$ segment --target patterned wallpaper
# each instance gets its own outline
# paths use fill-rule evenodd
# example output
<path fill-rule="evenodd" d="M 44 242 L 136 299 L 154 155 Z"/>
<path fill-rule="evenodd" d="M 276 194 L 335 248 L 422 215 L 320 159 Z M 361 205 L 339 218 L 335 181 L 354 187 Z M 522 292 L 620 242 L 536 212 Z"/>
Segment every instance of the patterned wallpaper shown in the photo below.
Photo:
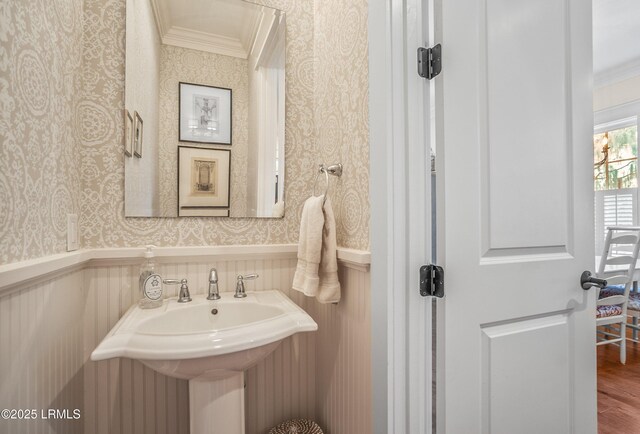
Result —
<path fill-rule="evenodd" d="M 81 238 L 85 247 L 140 246 L 149 243 L 160 245 L 197 245 L 291 243 L 297 242 L 300 212 L 304 201 L 311 193 L 317 164 L 341 159 L 346 167 L 342 180 L 332 179 L 332 194 L 338 223 L 338 244 L 368 250 L 368 166 L 366 1 L 310 0 L 262 0 L 258 2 L 287 12 L 286 187 L 287 207 L 284 219 L 150 218 L 124 218 L 124 174 L 121 138 L 123 129 L 125 0 L 71 0 L 39 1 L 4 0 L 0 9 L 0 87 L 2 150 L 0 178 L 0 252 L 3 262 L 11 262 L 64 251 L 66 209 L 80 209 Z M 78 101 L 77 92 L 81 76 L 82 92 Z"/>
<path fill-rule="evenodd" d="M 339 245 L 352 248 L 369 249 L 369 195 L 368 73 L 367 8 L 367 1 L 316 0 L 314 12 L 315 52 L 314 70 L 315 76 L 314 113 L 316 144 L 321 159 L 327 163 L 342 162 L 344 169 L 341 179 L 332 179 L 331 197 L 336 209 L 337 239 Z"/>
<path fill-rule="evenodd" d="M 124 18 L 124 0 L 85 0 L 84 43 L 85 60 L 84 71 L 84 100 L 81 109 L 94 119 L 90 127 L 82 130 L 83 147 L 82 170 L 83 183 L 81 231 L 86 247 L 137 246 L 150 243 L 158 245 L 199 245 L 287 243 L 297 241 L 300 209 L 313 181 L 312 168 L 316 165 L 313 117 L 313 4 L 310 0 L 270 0 L 264 4 L 285 10 L 288 20 L 287 115 L 286 135 L 287 139 L 287 195 L 289 206 L 284 219 L 150 218 L 123 218 L 123 158 L 118 139 L 123 127 L 118 113 L 123 104 Z"/>
<path fill-rule="evenodd" d="M 231 149 L 231 185 L 230 210 L 231 216 L 246 216 L 247 200 L 248 109 L 249 103 L 248 74 L 248 61 L 243 59 L 173 46 L 161 45 L 160 86 L 160 148 L 159 165 L 161 216 L 177 216 L 177 146 L 200 146 L 196 143 L 182 143 L 178 141 L 179 93 L 179 81 L 228 88 L 232 89 L 232 146 L 216 145 L 202 146 L 208 148 Z"/>
<path fill-rule="evenodd" d="M 81 161 L 76 131 L 89 119 L 77 119 L 75 109 L 80 99 L 82 63 L 82 0 L 1 0 L 0 5 L 0 264 L 9 263 L 66 251 L 66 213 L 80 213 L 81 174 L 77 169 Z"/>
<path fill-rule="evenodd" d="M 126 0 L 126 28 L 127 48 L 125 64 L 125 98 L 124 105 L 135 123 L 136 111 L 143 121 L 143 134 L 142 159 L 134 155 L 124 158 L 125 163 L 124 193 L 125 197 L 125 214 L 131 216 L 146 216 L 159 215 L 159 150 L 157 145 L 159 134 L 159 110 L 160 54 L 161 42 L 156 27 L 153 9 L 150 0 Z"/>

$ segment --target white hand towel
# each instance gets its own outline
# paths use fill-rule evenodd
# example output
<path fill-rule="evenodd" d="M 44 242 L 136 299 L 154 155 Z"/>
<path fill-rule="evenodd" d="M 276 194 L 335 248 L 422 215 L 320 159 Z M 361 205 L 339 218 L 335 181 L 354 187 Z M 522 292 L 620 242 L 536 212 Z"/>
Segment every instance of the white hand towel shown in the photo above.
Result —
<path fill-rule="evenodd" d="M 310 197 L 304 204 L 301 219 L 297 266 L 293 282 L 293 288 L 309 296 L 314 296 L 322 303 L 334 303 L 340 300 L 340 286 L 337 273 L 336 242 L 336 232 L 334 215 L 328 198 L 323 206 L 323 196 L 318 197 Z"/>
<path fill-rule="evenodd" d="M 293 283 L 293 288 L 304 293 L 308 296 L 316 296 L 319 285 L 319 276 L 318 271 L 321 258 L 322 242 L 322 232 L 324 224 L 324 218 L 322 208 L 323 197 L 312 196 L 305 201 L 303 208 L 301 219 L 298 253 L 298 261 Z"/>
<path fill-rule="evenodd" d="M 341 287 L 338 277 L 337 254 L 336 227 L 335 219 L 330 200 L 331 199 L 327 198 L 323 208 L 324 214 L 324 225 L 322 239 L 322 252 L 319 270 L 319 287 L 317 296 L 317 300 L 322 303 L 337 303 L 341 297 Z"/>

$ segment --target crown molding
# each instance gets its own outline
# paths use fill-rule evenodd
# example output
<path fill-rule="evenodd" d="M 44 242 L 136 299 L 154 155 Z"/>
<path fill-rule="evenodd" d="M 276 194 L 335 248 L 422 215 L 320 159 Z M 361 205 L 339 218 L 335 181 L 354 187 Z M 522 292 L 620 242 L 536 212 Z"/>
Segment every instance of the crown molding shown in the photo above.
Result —
<path fill-rule="evenodd" d="M 249 56 L 253 49 L 258 31 L 260 25 L 261 19 L 256 19 L 247 24 L 244 25 L 242 30 L 241 41 L 247 53 L 247 57 Z M 265 14 L 263 10 L 260 15 L 261 17 Z"/>
<path fill-rule="evenodd" d="M 603 71 L 594 74 L 594 88 L 596 89 L 623 81 L 640 75 L 640 57 L 615 67 L 609 68 Z"/>
<path fill-rule="evenodd" d="M 168 15 L 166 8 L 166 3 L 161 0 L 150 0 L 159 39 L 160 37 L 161 40 L 166 30 L 170 25 Z"/>
<path fill-rule="evenodd" d="M 231 38 L 174 26 L 161 35 L 163 44 L 176 46 L 183 48 L 192 49 L 245 59 L 248 57 L 248 53 L 239 39 Z"/>

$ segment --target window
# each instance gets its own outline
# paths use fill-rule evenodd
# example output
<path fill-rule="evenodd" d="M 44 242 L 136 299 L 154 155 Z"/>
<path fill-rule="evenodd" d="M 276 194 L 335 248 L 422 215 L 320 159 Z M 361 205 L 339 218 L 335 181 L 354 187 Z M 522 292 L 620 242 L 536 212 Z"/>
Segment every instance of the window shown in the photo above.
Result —
<path fill-rule="evenodd" d="M 601 254 L 607 226 L 619 226 L 636 225 L 638 221 L 637 205 L 638 201 L 638 164 L 637 117 L 634 116 L 601 124 L 594 129 L 593 144 L 594 157 L 595 225 L 596 254 Z"/>
<path fill-rule="evenodd" d="M 593 142 L 594 146 L 594 190 L 613 190 L 638 187 L 637 168 L 637 124 L 594 134 Z"/>

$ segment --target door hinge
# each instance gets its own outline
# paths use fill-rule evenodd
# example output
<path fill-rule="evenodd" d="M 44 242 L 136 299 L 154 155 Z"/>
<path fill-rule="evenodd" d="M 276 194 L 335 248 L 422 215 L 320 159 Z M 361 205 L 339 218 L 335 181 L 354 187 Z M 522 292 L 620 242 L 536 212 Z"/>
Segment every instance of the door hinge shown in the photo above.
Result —
<path fill-rule="evenodd" d="M 442 68 L 441 53 L 442 49 L 440 44 L 436 44 L 433 48 L 427 48 L 421 47 L 417 49 L 418 71 L 419 76 L 430 80 L 440 74 Z"/>
<path fill-rule="evenodd" d="M 439 266 L 431 264 L 420 267 L 420 296 L 433 296 L 441 298 L 444 296 L 444 269 Z"/>

